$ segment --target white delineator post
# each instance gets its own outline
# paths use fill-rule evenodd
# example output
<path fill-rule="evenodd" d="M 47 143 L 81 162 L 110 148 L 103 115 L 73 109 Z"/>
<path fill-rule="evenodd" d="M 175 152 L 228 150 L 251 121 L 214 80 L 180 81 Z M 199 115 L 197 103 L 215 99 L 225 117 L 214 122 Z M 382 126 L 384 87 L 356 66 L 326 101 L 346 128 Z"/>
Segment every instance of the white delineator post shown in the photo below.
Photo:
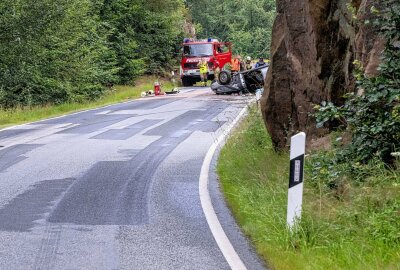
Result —
<path fill-rule="evenodd" d="M 292 229 L 295 224 L 295 222 L 301 218 L 301 217 L 303 190 L 304 165 L 305 149 L 306 133 L 302 132 L 291 138 L 290 155 L 290 173 L 289 184 L 288 197 L 287 220 L 288 229 Z"/>

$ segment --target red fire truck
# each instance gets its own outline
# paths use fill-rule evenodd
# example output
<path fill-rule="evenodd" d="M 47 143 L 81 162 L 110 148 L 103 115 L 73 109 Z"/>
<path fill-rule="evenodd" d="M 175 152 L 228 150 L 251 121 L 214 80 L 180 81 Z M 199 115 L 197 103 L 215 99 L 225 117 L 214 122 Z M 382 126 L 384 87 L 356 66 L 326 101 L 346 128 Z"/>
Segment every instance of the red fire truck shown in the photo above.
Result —
<path fill-rule="evenodd" d="M 209 72 L 208 79 L 214 79 L 214 71 L 217 66 L 222 70 L 224 69 L 226 65 L 231 63 L 232 53 L 231 43 L 225 42 L 220 42 L 216 39 L 196 40 L 185 38 L 182 47 L 182 57 L 180 69 L 180 74 L 183 86 L 191 86 L 200 80 L 200 72 L 198 64 L 202 58 L 207 60 L 209 67 Z"/>

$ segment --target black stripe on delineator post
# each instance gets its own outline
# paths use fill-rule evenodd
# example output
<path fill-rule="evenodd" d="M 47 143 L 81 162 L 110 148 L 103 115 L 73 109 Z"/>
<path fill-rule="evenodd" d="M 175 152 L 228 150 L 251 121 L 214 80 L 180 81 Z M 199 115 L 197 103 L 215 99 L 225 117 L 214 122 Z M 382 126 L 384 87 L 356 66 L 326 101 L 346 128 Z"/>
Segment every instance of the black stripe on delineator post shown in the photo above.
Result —
<path fill-rule="evenodd" d="M 296 224 L 301 218 L 302 205 L 303 193 L 303 173 L 305 154 L 305 150 L 306 134 L 303 132 L 301 132 L 291 138 L 290 151 L 290 175 L 288 193 L 287 225 L 290 230 L 294 229 Z"/>
<path fill-rule="evenodd" d="M 304 170 L 304 154 L 295 158 L 290 161 L 290 171 L 289 184 L 289 188 L 291 188 L 303 182 Z"/>

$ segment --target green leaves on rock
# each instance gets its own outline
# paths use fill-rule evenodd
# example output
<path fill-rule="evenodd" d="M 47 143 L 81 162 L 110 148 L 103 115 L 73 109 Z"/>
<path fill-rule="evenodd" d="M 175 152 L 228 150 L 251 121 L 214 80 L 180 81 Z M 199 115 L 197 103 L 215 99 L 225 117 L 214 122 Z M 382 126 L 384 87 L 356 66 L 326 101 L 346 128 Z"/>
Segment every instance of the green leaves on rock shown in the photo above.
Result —
<path fill-rule="evenodd" d="M 387 42 L 386 43 L 383 62 L 380 67 L 380 74 L 375 77 L 369 77 L 364 74 L 359 62 L 354 62 L 359 68 L 355 75 L 357 79 L 358 89 L 358 94 L 348 94 L 347 100 L 343 106 L 338 107 L 331 103 L 323 104 L 323 107 L 317 107 L 319 112 L 315 115 L 320 125 L 330 120 L 339 120 L 346 125 L 352 136 L 352 140 L 339 155 L 344 160 L 353 160 L 361 162 L 367 162 L 377 157 L 389 164 L 393 163 L 395 158 L 392 154 L 400 149 L 400 81 L 399 77 L 400 71 L 400 47 L 396 45 L 399 41 L 400 37 L 400 4 L 393 3 L 382 15 L 378 23 Z"/>

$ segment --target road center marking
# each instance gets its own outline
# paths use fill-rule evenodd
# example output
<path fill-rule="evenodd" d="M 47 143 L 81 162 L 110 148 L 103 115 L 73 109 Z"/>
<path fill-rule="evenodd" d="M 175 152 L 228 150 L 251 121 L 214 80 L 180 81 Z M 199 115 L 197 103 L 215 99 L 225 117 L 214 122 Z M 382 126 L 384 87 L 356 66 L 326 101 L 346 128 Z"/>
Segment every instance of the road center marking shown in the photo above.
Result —
<path fill-rule="evenodd" d="M 204 159 L 201 170 L 199 180 L 199 192 L 202 208 L 206 218 L 207 222 L 215 240 L 216 240 L 218 246 L 232 270 L 245 270 L 247 269 L 243 262 L 235 250 L 229 239 L 225 233 L 219 221 L 212 204 L 208 188 L 209 178 L 209 171 L 213 156 L 217 148 L 226 138 L 233 128 L 245 113 L 247 109 L 245 106 L 241 111 L 237 117 L 230 123 L 225 131 L 214 142 L 209 149 Z"/>

